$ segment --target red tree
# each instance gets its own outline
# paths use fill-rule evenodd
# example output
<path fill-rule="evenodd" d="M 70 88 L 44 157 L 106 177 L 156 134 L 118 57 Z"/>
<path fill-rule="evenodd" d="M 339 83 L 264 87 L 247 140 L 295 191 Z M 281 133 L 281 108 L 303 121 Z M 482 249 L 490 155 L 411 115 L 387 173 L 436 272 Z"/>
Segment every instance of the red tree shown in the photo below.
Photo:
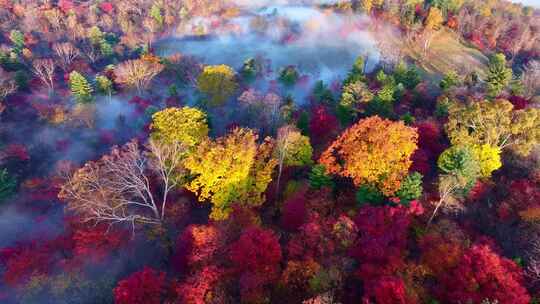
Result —
<path fill-rule="evenodd" d="M 48 274 L 53 267 L 54 259 L 54 251 L 46 244 L 36 241 L 32 241 L 31 243 L 25 244 L 20 244 L 14 247 L 0 249 L 0 262 L 4 267 L 3 280 L 6 285 L 13 287 L 17 286 L 19 284 L 24 284 L 33 275 L 44 274 Z"/>
<path fill-rule="evenodd" d="M 179 273 L 187 267 L 194 267 L 206 265 L 210 263 L 214 254 L 220 246 L 220 240 L 221 238 L 218 230 L 214 226 L 202 225 L 189 225 L 178 238 L 176 246 L 176 254 L 174 263 Z"/>
<path fill-rule="evenodd" d="M 381 207 L 367 206 L 360 209 L 355 221 L 359 231 L 357 242 L 350 252 L 351 256 L 361 263 L 357 273 L 361 279 L 366 280 L 386 275 L 392 275 L 404 267 L 404 253 L 406 246 L 408 230 L 411 219 L 409 210 L 402 206 L 396 207 L 385 206 Z"/>
<path fill-rule="evenodd" d="M 319 104 L 312 112 L 311 118 L 309 124 L 310 135 L 312 140 L 316 142 L 322 142 L 330 136 L 335 132 L 338 126 L 338 122 L 335 116 L 329 113 L 327 109 L 323 106 Z"/>
<path fill-rule="evenodd" d="M 240 275 L 240 286 L 242 299 L 245 301 L 256 301 L 264 296 L 264 286 L 278 278 L 279 274 L 279 267 L 282 256 L 279 241 L 277 237 L 271 230 L 267 230 L 257 227 L 252 227 L 245 230 L 240 237 L 240 239 L 232 245 L 229 256 L 234 266 L 234 271 Z"/>
<path fill-rule="evenodd" d="M 136 272 L 132 274 L 128 277 L 120 281 L 114 291 L 115 304 L 160 304 L 162 296 L 165 292 L 165 272 L 158 272 L 151 268 L 145 267 L 142 271 Z"/>
<path fill-rule="evenodd" d="M 290 259 L 296 259 L 300 260 L 305 259 L 316 259 L 332 256 L 336 249 L 336 245 L 333 239 L 333 230 L 331 220 L 326 220 L 316 213 L 309 214 L 309 220 L 299 228 L 299 232 L 293 235 L 287 245 L 287 254 Z"/>
<path fill-rule="evenodd" d="M 481 303 L 484 299 L 496 300 L 501 304 L 526 304 L 530 302 L 530 297 L 523 284 L 522 270 L 513 261 L 495 254 L 490 247 L 485 245 L 474 245 L 464 253 L 456 268 L 449 272 L 443 274 L 440 279 L 441 284 L 438 291 L 442 299 L 447 303 L 458 303 L 462 302 Z"/>
<path fill-rule="evenodd" d="M 130 237 L 130 234 L 126 231 L 112 227 L 109 229 L 108 225 L 104 225 L 102 224 L 94 226 L 81 224 L 74 220 L 71 224 L 73 231 L 72 238 L 74 242 L 74 255 L 77 260 L 91 261 L 95 263 L 102 261 L 113 252 L 122 248 Z"/>
<path fill-rule="evenodd" d="M 407 296 L 404 282 L 401 278 L 390 276 L 385 276 L 375 280 L 371 280 L 364 284 L 364 296 L 361 303 L 369 304 L 371 303 L 384 304 L 403 304 L 416 303 Z"/>
<path fill-rule="evenodd" d="M 287 200 L 284 204 L 283 211 L 281 219 L 282 226 L 287 230 L 291 231 L 295 231 L 304 224 L 307 216 L 307 211 L 306 206 L 308 203 L 303 193 L 298 193 Z"/>
<path fill-rule="evenodd" d="M 198 271 L 176 287 L 176 291 L 179 296 L 178 303 L 181 304 L 207 304 L 206 298 L 215 298 L 214 290 L 216 289 L 216 285 L 222 274 L 222 272 L 216 266 L 205 266 L 202 270 Z"/>

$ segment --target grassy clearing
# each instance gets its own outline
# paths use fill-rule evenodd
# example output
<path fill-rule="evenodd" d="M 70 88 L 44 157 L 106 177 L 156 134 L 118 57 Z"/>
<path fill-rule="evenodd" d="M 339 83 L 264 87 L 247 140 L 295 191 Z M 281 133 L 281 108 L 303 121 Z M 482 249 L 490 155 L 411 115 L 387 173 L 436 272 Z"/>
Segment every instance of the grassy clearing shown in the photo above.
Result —
<path fill-rule="evenodd" d="M 389 31 L 389 33 L 382 36 L 378 35 L 377 36 L 389 41 L 397 47 L 401 47 L 405 55 L 411 59 L 428 74 L 434 74 L 434 76 L 439 76 L 453 70 L 463 76 L 473 71 L 477 71 L 480 76 L 484 76 L 487 68 L 488 58 L 478 50 L 462 43 L 460 37 L 449 29 L 444 28 L 435 33 L 426 55 L 423 54 L 423 46 L 421 42 L 406 43 L 405 38 L 393 31 Z"/>

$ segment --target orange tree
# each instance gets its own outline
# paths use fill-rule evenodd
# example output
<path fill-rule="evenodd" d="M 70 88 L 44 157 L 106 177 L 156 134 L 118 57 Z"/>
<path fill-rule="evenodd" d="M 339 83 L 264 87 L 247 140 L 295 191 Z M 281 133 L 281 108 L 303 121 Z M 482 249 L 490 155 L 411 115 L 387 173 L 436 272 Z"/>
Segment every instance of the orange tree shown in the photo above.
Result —
<path fill-rule="evenodd" d="M 410 157 L 417 147 L 418 136 L 415 128 L 408 127 L 402 121 L 396 122 L 381 118 L 376 115 L 362 120 L 348 129 L 321 155 L 320 162 L 327 168 L 328 172 L 353 179 L 355 185 L 369 184 L 378 188 L 384 194 L 391 197 L 400 187 L 401 180 L 407 175 L 411 162 Z"/>

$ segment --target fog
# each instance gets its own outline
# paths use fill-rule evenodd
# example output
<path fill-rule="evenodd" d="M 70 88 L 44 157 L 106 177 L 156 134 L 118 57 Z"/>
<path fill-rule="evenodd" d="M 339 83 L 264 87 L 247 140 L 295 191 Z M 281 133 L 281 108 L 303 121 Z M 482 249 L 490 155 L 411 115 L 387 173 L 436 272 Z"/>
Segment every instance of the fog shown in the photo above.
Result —
<path fill-rule="evenodd" d="M 294 65 L 307 82 L 301 90 L 304 94 L 297 91 L 291 93 L 299 99 L 305 98 L 306 89 L 316 81 L 321 80 L 328 84 L 341 79 L 347 74 L 356 58 L 361 55 L 368 58 L 367 68 L 371 70 L 378 61 L 379 55 L 375 45 L 375 41 L 368 30 L 370 19 L 364 16 L 340 14 L 321 9 L 299 6 L 280 6 L 272 5 L 251 10 L 227 22 L 216 26 L 211 20 L 195 19 L 191 26 L 187 26 L 185 31 L 156 43 L 155 46 L 159 54 L 165 56 L 177 53 L 194 56 L 205 64 L 226 64 L 238 70 L 246 59 L 258 57 L 268 62 L 269 70 L 265 80 L 275 80 L 280 69 L 289 65 Z M 208 34 L 203 36 L 193 36 L 192 28 L 202 28 Z"/>

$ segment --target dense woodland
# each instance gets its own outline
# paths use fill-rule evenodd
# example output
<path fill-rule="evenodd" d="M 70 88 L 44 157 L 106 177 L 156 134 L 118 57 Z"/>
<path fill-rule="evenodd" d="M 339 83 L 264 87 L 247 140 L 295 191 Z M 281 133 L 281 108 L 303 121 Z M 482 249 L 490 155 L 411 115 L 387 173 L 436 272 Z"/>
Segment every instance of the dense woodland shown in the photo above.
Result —
<path fill-rule="evenodd" d="M 242 58 L 243 65 L 209 64 L 196 54 L 162 52 L 160 42 L 175 36 L 179 45 L 227 35 L 243 35 L 240 19 L 252 35 L 266 39 L 262 33 L 272 32 L 282 49 L 301 40 L 307 31 L 326 26 L 310 19 L 304 24 L 279 15 L 281 5 L 264 15 L 256 1 L 174 0 L 58 1 L 0 0 L 0 287 L 0 303 L 230 304 L 234 303 L 365 304 L 519 304 L 540 303 L 540 10 L 500 0 L 367 0 L 334 2 L 292 1 L 285 7 L 307 6 L 334 20 L 354 20 L 334 33 L 337 38 L 365 28 L 375 39 L 370 53 L 359 50 L 340 79 L 325 80 L 292 61 L 276 70 L 264 55 Z M 425 71 L 421 63 L 446 58 L 431 54 L 435 36 L 445 32 L 456 36 L 460 45 L 480 51 L 485 65 L 459 70 Z M 404 43 L 398 48 L 375 34 L 384 24 Z M 418 46 L 423 55 L 413 59 L 403 50 L 409 45 Z"/>

